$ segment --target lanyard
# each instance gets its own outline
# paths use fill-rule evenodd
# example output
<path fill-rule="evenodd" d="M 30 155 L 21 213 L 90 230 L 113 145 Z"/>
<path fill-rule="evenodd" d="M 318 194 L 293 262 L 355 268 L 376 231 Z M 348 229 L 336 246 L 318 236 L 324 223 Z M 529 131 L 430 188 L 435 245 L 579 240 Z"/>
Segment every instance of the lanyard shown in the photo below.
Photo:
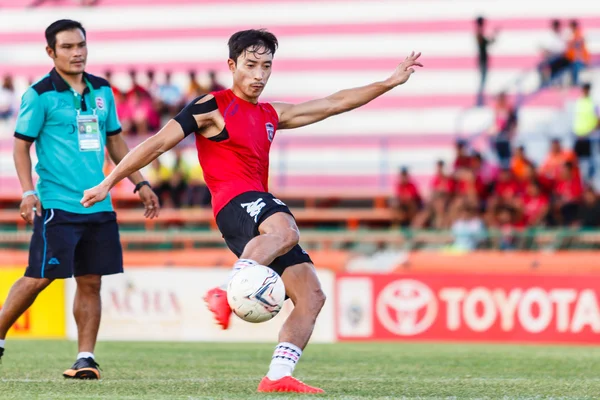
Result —
<path fill-rule="evenodd" d="M 85 90 L 83 95 L 80 95 L 65 81 L 66 84 L 68 85 L 72 92 L 74 97 L 73 98 L 74 106 L 76 110 L 79 116 L 82 105 L 80 96 L 83 97 L 85 94 Z M 84 81 L 90 93 L 90 97 L 92 98 L 91 104 L 94 116 L 96 114 L 95 95 L 94 89 L 88 80 L 84 78 Z"/>

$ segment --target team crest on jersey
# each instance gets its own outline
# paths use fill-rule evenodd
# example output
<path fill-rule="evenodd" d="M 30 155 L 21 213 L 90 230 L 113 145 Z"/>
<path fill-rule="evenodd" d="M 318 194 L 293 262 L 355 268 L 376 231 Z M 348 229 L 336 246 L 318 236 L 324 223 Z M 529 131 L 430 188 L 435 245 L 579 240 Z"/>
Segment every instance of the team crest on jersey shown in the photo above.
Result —
<path fill-rule="evenodd" d="M 97 97 L 95 98 L 96 106 L 97 108 L 102 110 L 103 108 L 104 110 L 104 101 L 102 97 Z"/>
<path fill-rule="evenodd" d="M 269 141 L 272 142 L 274 135 L 275 129 L 273 124 L 269 122 L 265 124 L 266 130 L 268 137 Z"/>

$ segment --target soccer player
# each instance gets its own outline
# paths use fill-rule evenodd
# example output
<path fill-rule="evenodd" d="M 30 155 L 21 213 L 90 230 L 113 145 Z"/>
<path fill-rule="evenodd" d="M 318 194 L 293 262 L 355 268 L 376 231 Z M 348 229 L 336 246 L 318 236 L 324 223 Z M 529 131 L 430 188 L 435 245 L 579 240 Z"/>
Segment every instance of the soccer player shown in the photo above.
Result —
<path fill-rule="evenodd" d="M 408 80 L 418 63 L 419 53 L 408 56 L 386 80 L 357 88 L 340 91 L 328 97 L 296 105 L 283 103 L 260 103 L 259 98 L 269 79 L 278 42 L 274 35 L 264 30 L 247 30 L 235 33 L 229 40 L 229 55 L 228 64 L 233 77 L 233 87 L 196 98 L 160 131 L 137 147 L 97 186 L 85 191 L 81 203 L 88 207 L 104 199 L 112 187 L 123 178 L 145 166 L 189 135 L 195 134 L 199 160 L 208 186 L 213 197 L 213 208 L 218 226 L 229 248 L 239 257 L 230 276 L 245 267 L 256 264 L 268 265 L 281 275 L 286 288 L 286 293 L 295 305 L 294 309 L 282 328 L 267 376 L 259 383 L 258 392 L 278 392 L 323 393 L 321 389 L 308 386 L 292 377 L 292 372 L 311 336 L 316 319 L 325 301 L 313 264 L 309 256 L 299 245 L 299 231 L 291 212 L 285 204 L 268 192 L 269 150 L 277 130 L 301 127 L 362 106 Z M 231 313 L 224 288 L 216 288 L 208 292 L 206 299 L 218 322 L 225 330 L 228 326 Z"/>
<path fill-rule="evenodd" d="M 107 81 L 85 72 L 87 55 L 86 32 L 80 23 L 72 20 L 60 20 L 53 23 L 46 29 L 47 53 L 54 63 L 52 71 L 24 92 L 16 126 L 14 149 L 15 165 L 23 192 L 20 213 L 23 219 L 34 226 L 30 247 L 29 262 L 24 276 L 13 285 L 0 312 L 0 358 L 3 354 L 6 335 L 9 329 L 53 280 L 75 277 L 77 288 L 74 301 L 73 311 L 78 330 L 79 353 L 73 366 L 62 374 L 67 378 L 82 379 L 99 379 L 100 375 L 94 354 L 101 316 L 101 276 L 123 272 L 122 253 L 116 217 L 109 197 L 90 208 L 85 208 L 79 202 L 83 190 L 102 181 L 105 147 L 114 163 L 119 163 L 128 152 L 128 147 L 120 134 L 121 130 L 111 88 Z M 129 176 L 146 208 L 145 217 L 152 218 L 158 215 L 158 199 L 137 169 Z M 30 149 L 34 142 L 38 159 L 36 168 L 39 178 L 36 189 L 32 178 Z"/>

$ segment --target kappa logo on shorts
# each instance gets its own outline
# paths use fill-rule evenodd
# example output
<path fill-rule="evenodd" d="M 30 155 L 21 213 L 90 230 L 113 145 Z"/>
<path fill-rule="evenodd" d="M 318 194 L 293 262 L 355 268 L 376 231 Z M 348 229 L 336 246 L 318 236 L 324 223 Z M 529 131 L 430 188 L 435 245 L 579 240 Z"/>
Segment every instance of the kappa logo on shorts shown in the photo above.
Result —
<path fill-rule="evenodd" d="M 266 130 L 268 136 L 268 140 L 271 142 L 273 141 L 275 129 L 273 124 L 269 122 L 265 124 Z"/>
<path fill-rule="evenodd" d="M 241 207 L 246 209 L 246 211 L 250 216 L 250 217 L 254 218 L 254 221 L 257 222 L 258 215 L 261 211 L 266 205 L 266 204 L 261 197 L 255 201 L 250 203 L 245 203 L 241 204 Z"/>
<path fill-rule="evenodd" d="M 51 258 L 48 262 L 49 265 L 60 265 L 60 263 L 57 258 L 53 257 L 54 258 Z"/>

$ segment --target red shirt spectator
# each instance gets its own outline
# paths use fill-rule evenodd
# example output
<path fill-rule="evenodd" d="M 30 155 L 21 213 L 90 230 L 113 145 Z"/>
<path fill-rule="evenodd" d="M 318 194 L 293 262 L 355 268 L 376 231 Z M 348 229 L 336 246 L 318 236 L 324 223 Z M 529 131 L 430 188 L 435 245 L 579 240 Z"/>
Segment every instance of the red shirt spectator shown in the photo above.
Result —
<path fill-rule="evenodd" d="M 511 171 L 508 169 L 503 169 L 500 173 L 497 181 L 494 188 L 494 194 L 499 197 L 505 199 L 509 199 L 513 198 L 520 193 L 520 187 L 517 181 L 513 177 Z"/>
<path fill-rule="evenodd" d="M 540 186 L 536 183 L 530 183 L 527 188 L 522 200 L 523 218 L 523 222 L 528 226 L 535 226 L 541 224 L 549 211 L 549 200 L 547 196 L 542 193 Z"/>
<path fill-rule="evenodd" d="M 473 198 L 478 200 L 482 200 L 485 196 L 485 187 L 483 183 L 480 178 L 475 176 L 474 172 L 470 169 L 462 168 L 457 173 L 456 194 L 464 196 L 469 196 Z"/>
<path fill-rule="evenodd" d="M 579 179 L 568 178 L 570 179 L 560 179 L 556 182 L 554 191 L 560 198 L 562 200 L 567 203 L 578 202 L 581 198 L 583 192 L 581 184 Z"/>
<path fill-rule="evenodd" d="M 444 161 L 440 160 L 437 163 L 437 171 L 431 182 L 432 193 L 434 196 L 439 194 L 446 195 L 450 195 L 454 193 L 455 187 L 455 183 L 453 179 L 448 175 L 444 171 Z"/>
<path fill-rule="evenodd" d="M 421 204 L 421 197 L 417 188 L 410 178 L 409 174 L 407 169 L 403 168 L 400 174 L 400 178 L 396 188 L 396 193 L 397 199 L 401 202 L 414 202 L 417 204 Z"/>
<path fill-rule="evenodd" d="M 460 140 L 456 142 L 456 157 L 454 163 L 454 171 L 463 168 L 471 168 L 471 157 L 468 153 L 467 142 Z"/>
<path fill-rule="evenodd" d="M 560 177 L 555 181 L 554 192 L 557 195 L 558 199 L 564 203 L 575 203 L 580 201 L 583 193 L 583 190 L 580 178 L 574 174 L 575 166 L 570 162 L 566 162 L 563 166 Z"/>
<path fill-rule="evenodd" d="M 487 186 L 493 183 L 497 178 L 499 172 L 499 168 L 495 165 L 491 163 L 484 161 L 480 153 L 476 152 L 473 156 L 471 160 L 471 167 L 475 173 L 477 177 L 481 179 L 482 183 Z"/>

